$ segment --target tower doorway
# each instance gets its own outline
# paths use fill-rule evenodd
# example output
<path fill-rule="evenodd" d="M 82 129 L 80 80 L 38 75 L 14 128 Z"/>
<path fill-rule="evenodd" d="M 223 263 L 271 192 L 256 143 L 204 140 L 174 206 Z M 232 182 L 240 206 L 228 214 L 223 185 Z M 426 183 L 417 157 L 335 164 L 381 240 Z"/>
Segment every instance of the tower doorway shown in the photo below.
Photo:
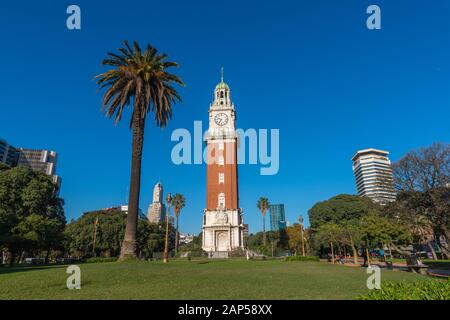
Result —
<path fill-rule="evenodd" d="M 228 251 L 228 237 L 226 232 L 218 232 L 216 237 L 216 251 Z"/>

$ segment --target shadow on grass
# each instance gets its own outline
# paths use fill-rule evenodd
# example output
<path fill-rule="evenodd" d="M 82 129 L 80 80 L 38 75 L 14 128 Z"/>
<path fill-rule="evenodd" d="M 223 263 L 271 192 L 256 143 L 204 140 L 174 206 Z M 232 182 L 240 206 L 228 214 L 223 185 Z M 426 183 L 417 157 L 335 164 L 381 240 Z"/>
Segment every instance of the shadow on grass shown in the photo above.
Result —
<path fill-rule="evenodd" d="M 4 267 L 0 267 L 0 275 L 4 274 L 8 274 L 21 272 L 25 272 L 43 270 L 52 269 L 65 268 L 70 265 L 64 265 L 61 264 L 57 265 L 45 265 L 25 266 L 20 266 Z"/>
<path fill-rule="evenodd" d="M 450 262 L 440 261 L 439 261 L 428 260 L 424 262 L 424 263 L 429 266 L 430 269 L 450 270 Z"/>
<path fill-rule="evenodd" d="M 225 262 L 230 260 L 224 259 L 214 259 L 216 260 L 211 260 L 197 261 L 196 264 L 207 264 L 219 262 Z"/>

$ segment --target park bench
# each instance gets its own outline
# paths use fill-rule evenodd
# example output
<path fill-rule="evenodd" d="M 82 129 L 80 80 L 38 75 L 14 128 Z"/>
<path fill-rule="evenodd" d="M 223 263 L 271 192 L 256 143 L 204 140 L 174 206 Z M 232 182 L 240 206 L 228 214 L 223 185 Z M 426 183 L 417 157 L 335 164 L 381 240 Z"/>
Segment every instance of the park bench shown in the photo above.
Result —
<path fill-rule="evenodd" d="M 407 257 L 406 260 L 406 262 L 408 270 L 409 271 L 420 274 L 425 275 L 427 274 L 428 266 L 424 264 L 416 257 Z"/>

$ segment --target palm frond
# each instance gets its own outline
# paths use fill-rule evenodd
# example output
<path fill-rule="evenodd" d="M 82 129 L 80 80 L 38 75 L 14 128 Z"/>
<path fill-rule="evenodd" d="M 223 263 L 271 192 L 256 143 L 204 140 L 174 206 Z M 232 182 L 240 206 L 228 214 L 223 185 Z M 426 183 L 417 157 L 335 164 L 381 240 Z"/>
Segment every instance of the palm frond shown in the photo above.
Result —
<path fill-rule="evenodd" d="M 149 44 L 143 53 L 137 41 L 134 41 L 132 46 L 125 40 L 122 47 L 118 48 L 117 53 L 109 52 L 101 64 L 112 68 L 94 77 L 100 89 L 106 89 L 102 102 L 102 109 L 108 117 L 115 118 L 115 124 L 121 120 L 124 108 L 129 108 L 132 102 L 133 107 L 130 128 L 135 117 L 145 118 L 149 112 L 154 112 L 154 119 L 157 126 L 164 127 L 172 116 L 172 106 L 177 102 L 181 102 L 181 97 L 172 84 L 184 86 L 184 82 L 177 76 L 166 70 L 172 67 L 178 67 L 177 62 L 167 61 L 168 56 L 164 54 L 158 54 L 158 50 Z"/>

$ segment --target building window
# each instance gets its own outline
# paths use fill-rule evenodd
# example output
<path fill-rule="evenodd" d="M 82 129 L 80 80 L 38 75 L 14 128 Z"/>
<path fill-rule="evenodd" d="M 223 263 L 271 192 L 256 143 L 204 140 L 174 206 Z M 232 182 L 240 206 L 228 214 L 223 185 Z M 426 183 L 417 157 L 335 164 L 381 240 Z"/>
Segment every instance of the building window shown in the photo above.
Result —
<path fill-rule="evenodd" d="M 223 142 L 219 142 L 218 145 L 219 150 L 224 150 L 224 143 Z"/>
<path fill-rule="evenodd" d="M 219 184 L 224 184 L 225 176 L 224 178 L 224 173 L 219 173 Z"/>
<path fill-rule="evenodd" d="M 221 91 L 220 96 L 222 98 L 224 98 L 224 93 L 225 92 Z"/>
<path fill-rule="evenodd" d="M 218 208 L 220 209 L 224 209 L 225 207 L 225 195 L 224 193 L 220 193 L 218 197 Z"/>
<path fill-rule="evenodd" d="M 218 160 L 218 164 L 220 165 L 224 165 L 224 157 L 223 156 L 219 156 Z"/>

